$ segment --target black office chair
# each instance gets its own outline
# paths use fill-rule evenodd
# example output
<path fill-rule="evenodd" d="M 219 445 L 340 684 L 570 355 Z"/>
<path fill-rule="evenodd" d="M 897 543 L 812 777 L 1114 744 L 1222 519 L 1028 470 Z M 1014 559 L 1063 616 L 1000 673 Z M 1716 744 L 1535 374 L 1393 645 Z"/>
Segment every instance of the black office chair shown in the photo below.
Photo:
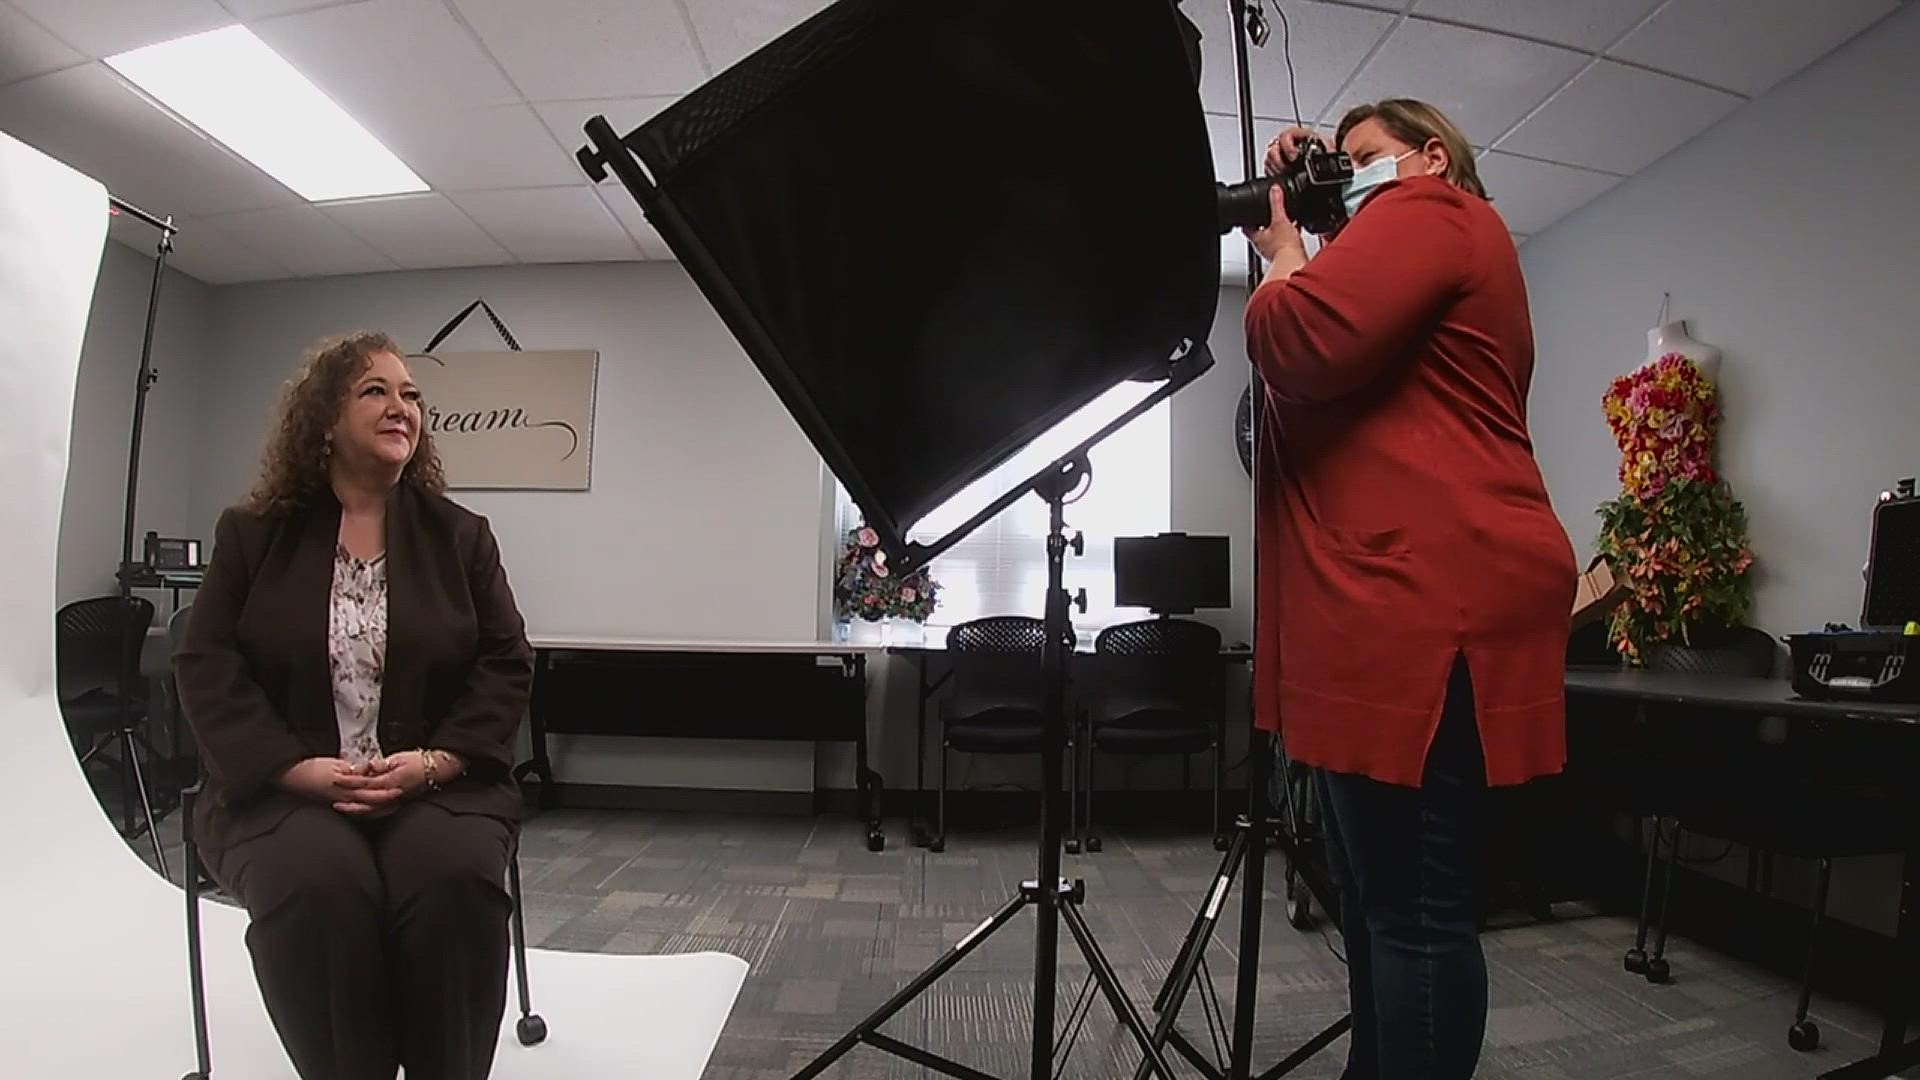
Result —
<path fill-rule="evenodd" d="M 1099 680 L 1083 726 L 1082 755 L 1074 769 L 1080 793 L 1078 850 L 1100 852 L 1102 840 L 1092 833 L 1095 752 L 1134 757 L 1181 755 L 1183 760 L 1183 790 L 1191 791 L 1192 755 L 1211 750 L 1213 759 L 1211 826 L 1216 846 L 1225 848 L 1221 814 L 1225 696 L 1225 668 L 1220 657 L 1221 635 L 1214 627 L 1187 619 L 1160 618 L 1108 626 L 1094 638 Z"/>
<path fill-rule="evenodd" d="M 165 859 L 156 830 L 152 794 L 138 748 L 142 742 L 138 729 L 148 718 L 149 706 L 146 684 L 140 673 L 141 654 L 154 618 L 154 605 L 144 598 L 112 596 L 75 601 L 60 608 L 56 616 L 56 680 L 59 705 L 83 769 L 108 746 L 119 744 L 123 805 L 123 836 L 137 837 L 134 809 L 137 801 L 162 874 L 167 874 Z"/>
<path fill-rule="evenodd" d="M 1044 696 L 1040 663 L 1045 636 L 1043 620 L 1026 616 L 992 616 L 953 626 L 946 637 L 950 674 L 949 688 L 938 709 L 941 744 L 936 832 L 927 845 L 936 854 L 945 848 L 948 759 L 952 750 L 977 754 L 1039 754 L 1045 735 Z"/>

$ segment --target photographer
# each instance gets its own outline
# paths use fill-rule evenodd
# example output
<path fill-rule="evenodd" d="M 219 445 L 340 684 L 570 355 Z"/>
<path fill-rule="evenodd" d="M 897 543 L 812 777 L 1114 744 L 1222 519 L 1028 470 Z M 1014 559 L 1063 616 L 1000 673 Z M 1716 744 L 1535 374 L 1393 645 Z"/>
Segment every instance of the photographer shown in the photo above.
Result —
<path fill-rule="evenodd" d="M 1318 769 L 1331 866 L 1341 889 L 1354 1027 L 1346 1078 L 1469 1078 L 1479 1058 L 1487 1010 L 1487 972 L 1478 937 L 1476 895 L 1486 789 L 1558 772 L 1565 762 L 1563 661 L 1577 568 L 1568 538 L 1550 503 L 1526 427 L 1526 402 L 1534 361 L 1526 291 L 1512 238 L 1483 191 L 1467 140 L 1438 110 L 1417 101 L 1391 100 L 1353 109 L 1339 124 L 1335 145 L 1352 156 L 1355 174 L 1343 193 L 1350 218 L 1311 261 L 1275 185 L 1270 225 L 1247 235 L 1271 266 L 1245 311 L 1248 354 L 1266 384 L 1256 512 L 1260 563 L 1257 712 L 1261 728 L 1281 732 L 1287 755 Z M 1299 154 L 1306 130 L 1286 130 L 1267 149 L 1266 168 L 1277 175 Z"/>

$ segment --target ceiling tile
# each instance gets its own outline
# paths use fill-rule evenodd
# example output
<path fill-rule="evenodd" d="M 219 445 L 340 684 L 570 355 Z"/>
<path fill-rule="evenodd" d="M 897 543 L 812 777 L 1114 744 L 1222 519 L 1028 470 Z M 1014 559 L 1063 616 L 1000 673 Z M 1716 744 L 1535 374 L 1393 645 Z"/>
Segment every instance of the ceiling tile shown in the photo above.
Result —
<path fill-rule="evenodd" d="M 1234 183 L 1245 179 L 1242 155 L 1242 142 L 1238 118 L 1208 114 L 1206 120 L 1216 179 L 1222 182 Z M 1255 171 L 1262 171 L 1261 157 L 1266 143 L 1278 130 L 1277 123 L 1272 121 L 1260 121 L 1255 123 Z M 1331 133 L 1326 133 L 1327 140 L 1331 141 Z"/>
<path fill-rule="evenodd" d="M 1672 1 L 1610 54 L 1750 95 L 1760 94 L 1898 8 L 1897 0 L 1678 0 Z"/>
<path fill-rule="evenodd" d="M 1603 61 L 1584 72 L 1540 110 L 1499 143 L 1499 148 L 1528 156 L 1624 174 L 1637 172 L 1741 106 L 1745 98 L 1633 67 Z"/>
<path fill-rule="evenodd" d="M 237 240 L 213 223 L 204 219 L 187 219 L 181 222 L 169 264 L 206 283 L 217 284 L 286 278 L 296 276 L 278 260 Z"/>
<path fill-rule="evenodd" d="M 4 3 L 0 3 L 0 85 L 76 64 L 86 58 L 67 46 L 35 22 Z"/>
<path fill-rule="evenodd" d="M 726 4 L 708 1 L 687 4 L 687 10 L 702 48 L 715 73 L 730 66 L 827 6 L 830 0 L 730 0 Z"/>
<path fill-rule="evenodd" d="M 643 254 L 589 187 L 573 187 L 467 192 L 451 196 L 462 209 L 521 260 L 531 262 L 604 261 L 639 260 Z"/>
<path fill-rule="evenodd" d="M 537 5 L 518 0 L 452 0 L 529 101 L 685 93 L 709 76 L 679 6 L 672 0 L 548 0 Z"/>
<path fill-rule="evenodd" d="M 298 196 L 237 156 L 148 102 L 102 64 L 92 63 L 31 79 L 0 90 L 0 128 L 107 185 L 109 189 L 157 214 L 191 215 L 254 209 L 298 203 Z"/>
<path fill-rule="evenodd" d="M 319 276 L 395 270 L 399 265 L 314 207 L 299 206 L 219 216 L 211 222 L 227 236 L 254 251 L 266 252 L 298 276 Z"/>
<path fill-rule="evenodd" d="M 232 24 L 238 20 L 213 0 L 59 0 L 9 0 L 13 4 L 70 45 L 95 58 L 108 56 L 136 48 Z"/>
<path fill-rule="evenodd" d="M 407 269 L 454 266 L 511 264 L 512 257 L 444 196 L 430 193 L 324 204 L 322 212 Z"/>
<path fill-rule="evenodd" d="M 675 256 L 655 227 L 646 218 L 637 201 L 617 180 L 610 179 L 593 189 L 603 203 L 626 230 L 648 259 L 673 260 Z"/>
<path fill-rule="evenodd" d="M 1319 115 L 1396 19 L 1389 13 L 1316 3 L 1290 3 L 1285 6 L 1290 24 L 1292 60 L 1303 114 L 1310 119 Z M 1202 102 L 1210 112 L 1238 115 L 1234 75 L 1233 40 L 1225 4 L 1210 2 L 1187 4 L 1182 9 L 1202 32 Z M 1277 16 L 1278 5 L 1268 5 L 1272 34 L 1266 46 L 1249 50 L 1254 115 L 1271 118 L 1294 116 L 1285 58 L 1285 34 Z"/>
<path fill-rule="evenodd" d="M 236 16 L 244 20 L 259 19 L 319 8 L 361 2 L 361 0 L 220 0 L 223 6 Z"/>
<path fill-rule="evenodd" d="M 1610 45 L 1658 6 L 1659 0 L 1418 0 L 1413 10 L 1414 16 L 1448 20 L 1486 29 L 1530 37 L 1596 52 Z"/>
<path fill-rule="evenodd" d="M 551 132 L 570 153 L 586 144 L 584 125 L 589 118 L 597 115 L 605 117 L 616 132 L 624 134 L 641 126 L 679 99 L 678 94 L 631 98 L 536 102 L 532 105 Z"/>
<path fill-rule="evenodd" d="M 1584 66 L 1590 59 L 1581 53 L 1495 34 L 1411 19 L 1397 27 L 1339 102 L 1342 108 L 1390 97 L 1411 97 L 1432 103 L 1447 114 L 1474 145 L 1485 145 L 1497 138 Z"/>
<path fill-rule="evenodd" d="M 588 182 L 585 175 L 528 106 L 513 105 L 419 115 L 405 110 L 362 116 L 363 122 L 433 189 L 444 191 L 559 185 Z"/>
<path fill-rule="evenodd" d="M 1537 161 L 1495 151 L 1484 154 L 1478 159 L 1478 170 L 1496 208 L 1511 231 L 1529 235 L 1537 233 L 1561 217 L 1588 202 L 1619 182 L 1620 177 L 1551 163 Z"/>
<path fill-rule="evenodd" d="M 403 112 L 418 114 L 517 103 L 519 95 L 482 48 L 439 0 L 369 0 L 359 3 L 305 12 L 250 24 L 258 35 L 351 113 L 368 118 Z"/>

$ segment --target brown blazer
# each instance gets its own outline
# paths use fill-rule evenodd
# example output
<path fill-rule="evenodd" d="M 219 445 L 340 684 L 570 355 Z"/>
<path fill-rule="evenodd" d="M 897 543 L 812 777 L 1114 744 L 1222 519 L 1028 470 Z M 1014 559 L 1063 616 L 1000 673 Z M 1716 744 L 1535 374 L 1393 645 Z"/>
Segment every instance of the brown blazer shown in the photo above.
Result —
<path fill-rule="evenodd" d="M 301 801 L 272 783 L 287 767 L 307 757 L 338 755 L 339 742 L 328 651 L 329 602 L 341 507 L 328 491 L 301 512 L 268 516 L 233 507 L 219 518 L 213 554 L 173 665 L 181 703 L 201 749 L 208 780 L 193 821 L 198 842 L 217 850 L 275 828 Z M 488 521 L 445 498 L 400 485 L 389 497 L 387 515 L 388 638 L 377 731 L 384 752 L 432 746 L 458 753 L 469 762 L 469 773 L 437 793 L 420 796 L 451 810 L 517 822 L 521 801 L 510 773 L 518 727 L 525 715 L 532 677 L 532 652 Z"/>

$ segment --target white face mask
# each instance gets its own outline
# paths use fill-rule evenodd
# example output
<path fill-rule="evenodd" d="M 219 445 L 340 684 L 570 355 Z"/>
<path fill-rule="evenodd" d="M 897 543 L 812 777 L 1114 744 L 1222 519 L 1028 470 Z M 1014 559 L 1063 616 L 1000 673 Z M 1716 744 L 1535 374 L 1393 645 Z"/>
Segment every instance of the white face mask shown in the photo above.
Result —
<path fill-rule="evenodd" d="M 1398 178 L 1398 163 L 1419 152 L 1416 148 L 1396 157 L 1382 157 L 1357 170 L 1345 186 L 1343 196 L 1347 214 L 1349 218 L 1356 214 L 1368 195 L 1375 189 Z"/>

